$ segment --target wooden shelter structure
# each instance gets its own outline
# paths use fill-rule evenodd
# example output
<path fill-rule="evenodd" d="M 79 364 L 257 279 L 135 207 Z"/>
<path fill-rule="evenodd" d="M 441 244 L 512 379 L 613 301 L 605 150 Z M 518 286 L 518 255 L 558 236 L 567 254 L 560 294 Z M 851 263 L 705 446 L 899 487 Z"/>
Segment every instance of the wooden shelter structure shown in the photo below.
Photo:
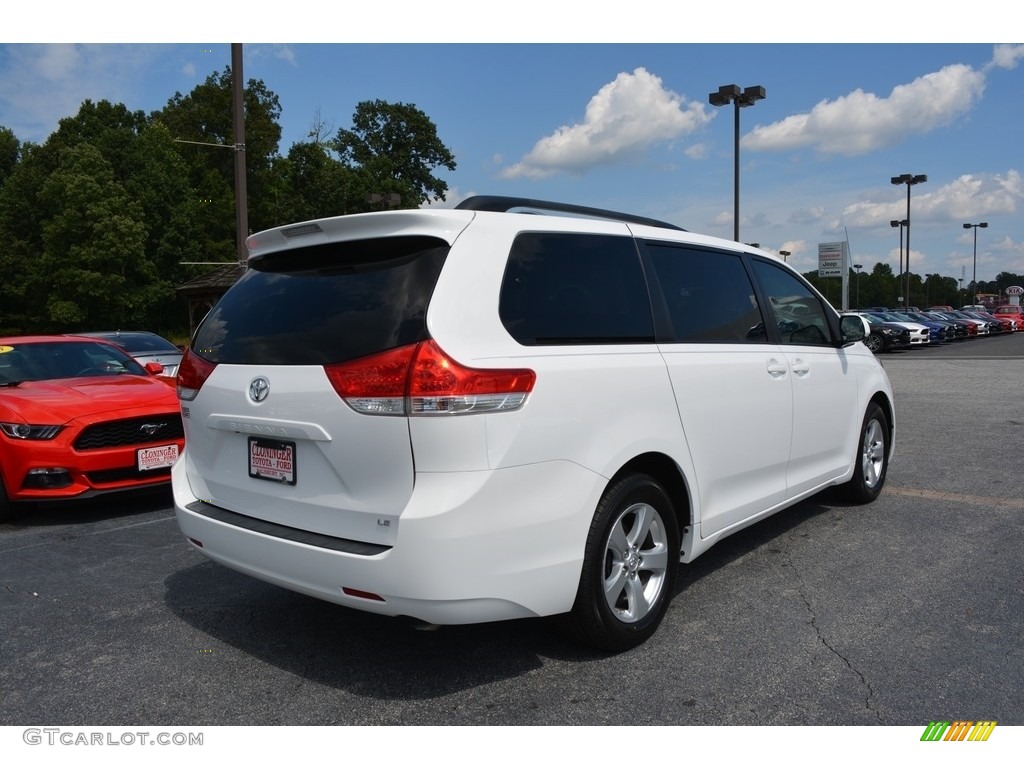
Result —
<path fill-rule="evenodd" d="M 193 279 L 178 287 L 177 293 L 186 298 L 188 306 L 189 326 L 190 337 L 194 333 L 197 326 L 217 301 L 244 273 L 246 265 L 236 262 L 230 262 L 214 269 L 208 273 Z"/>

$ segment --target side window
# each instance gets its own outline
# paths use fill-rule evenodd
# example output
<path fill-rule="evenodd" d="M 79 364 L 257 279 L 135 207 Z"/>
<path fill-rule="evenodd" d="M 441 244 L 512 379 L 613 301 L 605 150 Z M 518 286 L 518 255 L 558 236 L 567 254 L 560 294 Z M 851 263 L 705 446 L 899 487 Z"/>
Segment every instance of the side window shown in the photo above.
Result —
<path fill-rule="evenodd" d="M 564 233 L 522 233 L 515 239 L 505 272 L 500 295 L 499 314 L 503 325 L 518 342 L 524 345 L 566 344 L 604 344 L 654 342 L 654 333 L 650 302 L 636 247 L 631 237 Z"/>
<path fill-rule="evenodd" d="M 767 341 L 763 319 L 754 290 L 739 254 L 656 243 L 646 243 L 647 251 L 664 298 L 671 325 L 670 342 L 758 343 Z"/>
<path fill-rule="evenodd" d="M 806 284 L 784 269 L 764 261 L 752 259 L 754 272 L 770 305 L 770 310 L 781 337 L 782 344 L 811 345 L 833 345 L 833 340 L 825 309 L 820 300 Z"/>

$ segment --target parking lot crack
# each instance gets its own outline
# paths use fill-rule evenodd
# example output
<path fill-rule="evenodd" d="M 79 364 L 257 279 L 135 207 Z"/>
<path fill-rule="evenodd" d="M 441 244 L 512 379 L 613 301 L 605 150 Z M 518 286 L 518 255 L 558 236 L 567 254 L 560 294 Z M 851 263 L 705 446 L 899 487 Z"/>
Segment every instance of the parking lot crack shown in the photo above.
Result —
<path fill-rule="evenodd" d="M 864 675 L 841 653 L 828 640 L 818 623 L 818 619 L 811 602 L 807 595 L 804 581 L 800 572 L 794 563 L 788 550 L 784 554 L 785 561 L 795 576 L 797 587 L 797 591 L 810 617 L 810 623 L 819 641 L 829 652 L 840 660 L 850 671 L 856 675 L 865 691 L 864 698 L 864 705 L 866 710 L 873 714 L 878 723 L 882 725 L 882 720 L 878 711 L 873 707 L 874 692 L 870 683 Z"/>

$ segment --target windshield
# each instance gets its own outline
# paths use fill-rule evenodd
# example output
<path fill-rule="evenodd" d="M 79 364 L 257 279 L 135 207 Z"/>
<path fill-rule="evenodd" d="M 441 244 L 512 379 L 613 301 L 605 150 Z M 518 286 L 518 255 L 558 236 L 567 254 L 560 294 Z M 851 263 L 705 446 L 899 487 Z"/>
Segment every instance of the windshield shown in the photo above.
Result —
<path fill-rule="evenodd" d="M 13 383 L 82 377 L 112 376 L 125 374 L 147 375 L 142 366 L 123 351 L 108 344 L 84 341 L 52 341 L 0 345 L 0 385 Z"/>

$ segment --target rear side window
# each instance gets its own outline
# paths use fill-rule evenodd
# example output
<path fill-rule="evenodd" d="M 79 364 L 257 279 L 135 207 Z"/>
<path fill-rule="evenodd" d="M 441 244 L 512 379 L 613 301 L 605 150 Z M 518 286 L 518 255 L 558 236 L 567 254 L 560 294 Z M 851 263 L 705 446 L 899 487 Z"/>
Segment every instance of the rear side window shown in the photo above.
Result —
<path fill-rule="evenodd" d="M 654 342 L 654 330 L 649 298 L 638 254 L 632 237 L 560 233 L 522 233 L 516 238 L 507 264 L 500 295 L 499 313 L 503 325 L 518 342 L 524 345 L 570 344 L 610 344 Z"/>
<path fill-rule="evenodd" d="M 197 331 L 191 348 L 203 358 L 216 363 L 287 365 L 321 365 L 342 362 L 426 339 L 425 311 L 449 249 L 445 242 L 425 237 L 395 237 L 326 244 L 276 253 L 250 262 L 250 268 L 213 308 Z"/>
<path fill-rule="evenodd" d="M 646 243 L 647 251 L 663 296 L 670 324 L 666 341 L 678 343 L 759 343 L 767 340 L 763 319 L 754 289 L 739 254 L 664 244 Z"/>

